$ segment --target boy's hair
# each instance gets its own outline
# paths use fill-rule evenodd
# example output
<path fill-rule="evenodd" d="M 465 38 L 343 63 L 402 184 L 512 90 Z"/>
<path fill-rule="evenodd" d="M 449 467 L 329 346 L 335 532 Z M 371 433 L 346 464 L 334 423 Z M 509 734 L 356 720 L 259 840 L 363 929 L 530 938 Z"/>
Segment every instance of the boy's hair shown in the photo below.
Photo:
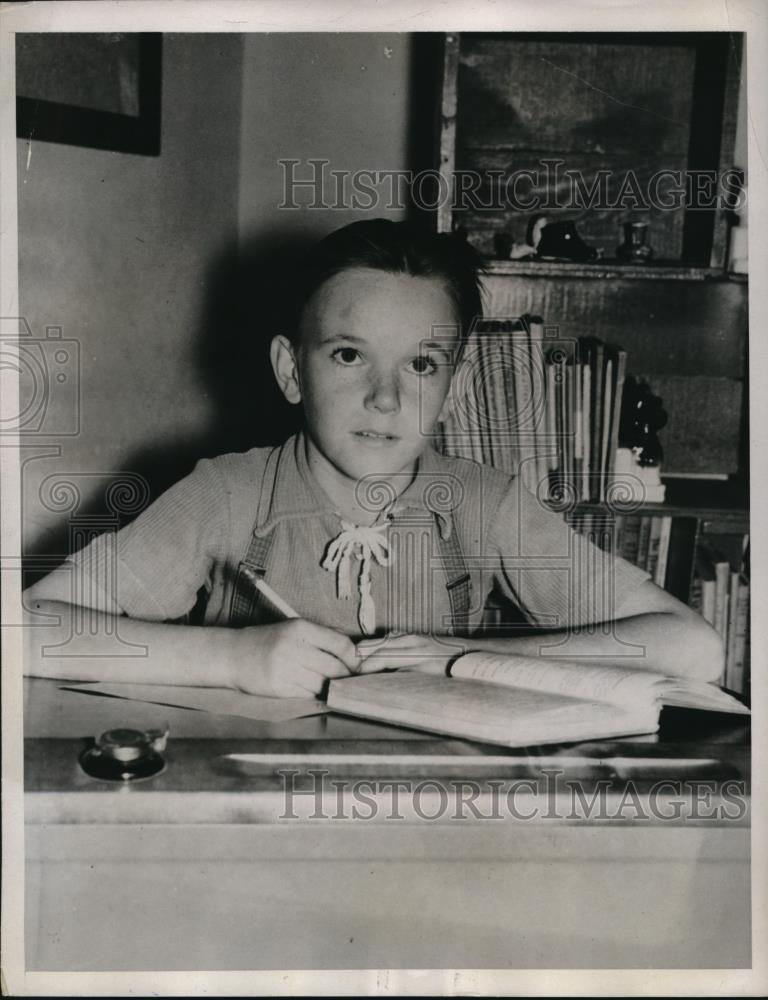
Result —
<path fill-rule="evenodd" d="M 473 324 L 482 317 L 481 286 L 482 261 L 478 252 L 459 234 L 437 234 L 404 222 L 396 222 L 378 218 L 353 223 L 333 232 L 314 245 L 300 265 L 298 275 L 293 275 L 289 330 L 285 331 L 293 341 L 298 341 L 303 310 L 312 295 L 328 280 L 337 274 L 352 268 L 366 268 L 421 277 L 433 277 L 441 280 L 456 310 L 462 340 L 468 336 Z"/>

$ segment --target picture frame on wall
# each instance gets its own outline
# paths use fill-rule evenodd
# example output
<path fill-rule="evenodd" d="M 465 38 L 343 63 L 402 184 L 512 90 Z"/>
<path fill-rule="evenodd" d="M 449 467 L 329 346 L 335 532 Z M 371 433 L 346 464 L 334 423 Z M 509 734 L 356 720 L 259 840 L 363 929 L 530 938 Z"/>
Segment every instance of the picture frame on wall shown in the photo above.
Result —
<path fill-rule="evenodd" d="M 16 34 L 17 137 L 29 141 L 38 140 L 148 156 L 159 156 L 161 143 L 161 105 L 162 37 L 160 33 L 80 33 L 54 34 L 36 32 Z"/>

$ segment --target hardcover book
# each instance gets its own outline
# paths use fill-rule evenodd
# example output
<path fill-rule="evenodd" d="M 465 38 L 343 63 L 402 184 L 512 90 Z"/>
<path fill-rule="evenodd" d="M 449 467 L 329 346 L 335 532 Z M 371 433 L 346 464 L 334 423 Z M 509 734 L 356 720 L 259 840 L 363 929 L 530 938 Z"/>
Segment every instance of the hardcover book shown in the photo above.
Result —
<path fill-rule="evenodd" d="M 454 662 L 447 677 L 414 670 L 385 672 L 331 681 L 327 702 L 331 710 L 366 718 L 468 739 L 512 746 L 606 738 L 656 732 L 662 705 L 744 714 L 750 713 L 742 703 L 713 684 L 689 681 L 637 668 L 597 665 L 592 663 L 470 652 Z"/>

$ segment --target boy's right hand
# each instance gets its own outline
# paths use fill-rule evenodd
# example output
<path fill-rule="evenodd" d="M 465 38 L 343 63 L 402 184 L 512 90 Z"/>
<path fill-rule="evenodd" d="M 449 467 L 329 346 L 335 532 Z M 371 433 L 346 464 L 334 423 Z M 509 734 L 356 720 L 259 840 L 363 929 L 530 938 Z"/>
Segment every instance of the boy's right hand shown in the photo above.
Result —
<path fill-rule="evenodd" d="M 278 697 L 306 697 L 320 694 L 329 678 L 341 677 L 358 672 L 361 660 L 351 639 L 339 631 L 301 619 L 291 619 L 277 624 L 248 627 L 231 632 L 234 639 L 230 680 L 231 686 L 246 693 Z"/>

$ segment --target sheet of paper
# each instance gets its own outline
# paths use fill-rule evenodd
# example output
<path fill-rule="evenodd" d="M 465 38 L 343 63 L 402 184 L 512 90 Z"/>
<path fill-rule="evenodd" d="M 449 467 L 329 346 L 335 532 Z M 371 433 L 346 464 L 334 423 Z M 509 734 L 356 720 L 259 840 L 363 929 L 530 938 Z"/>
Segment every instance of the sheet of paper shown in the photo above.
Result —
<path fill-rule="evenodd" d="M 62 685 L 62 689 L 125 699 L 197 710 L 214 714 L 237 716 L 268 722 L 280 722 L 330 711 L 324 703 L 314 698 L 273 698 L 250 695 L 228 689 L 128 683 L 100 683 L 93 683 Z"/>

